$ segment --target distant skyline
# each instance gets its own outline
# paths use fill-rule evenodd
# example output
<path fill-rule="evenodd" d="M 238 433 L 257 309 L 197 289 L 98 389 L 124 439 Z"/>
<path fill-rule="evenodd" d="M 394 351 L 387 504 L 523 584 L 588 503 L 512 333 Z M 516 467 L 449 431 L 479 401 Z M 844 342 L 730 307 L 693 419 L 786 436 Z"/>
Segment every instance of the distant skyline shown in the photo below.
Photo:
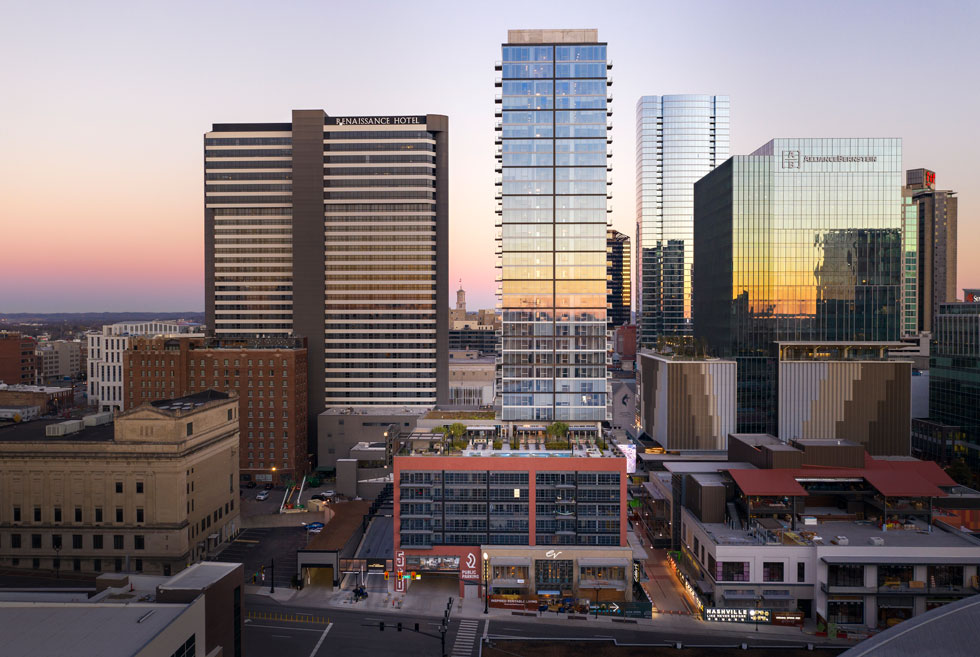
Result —
<path fill-rule="evenodd" d="M 288 121 L 293 108 L 324 108 L 330 115 L 374 115 L 437 112 L 450 116 L 450 299 L 462 278 L 470 308 L 494 306 L 494 67 L 509 28 L 598 28 L 600 41 L 608 42 L 613 67 L 613 227 L 635 239 L 634 156 L 634 107 L 639 96 L 690 93 L 724 94 L 732 98 L 732 154 L 746 154 L 774 137 L 903 137 L 904 169 L 923 167 L 937 171 L 937 188 L 955 190 L 960 198 L 958 288 L 980 286 L 980 259 L 969 257 L 980 245 L 978 186 L 970 148 L 980 142 L 974 108 L 980 105 L 980 89 L 972 83 L 980 9 L 974 2 L 826 2 L 815 5 L 775 2 L 612 2 L 600 8 L 588 1 L 528 4 L 503 0 L 488 6 L 435 1 L 425 13 L 402 3 L 376 2 L 369 14 L 353 3 L 292 2 L 286 15 L 258 2 L 169 3 L 9 4 L 0 27 L 0 53 L 8 64 L 0 72 L 0 150 L 0 232 L 5 246 L 0 261 L 0 312 L 150 311 L 178 308 L 204 310 L 203 134 L 216 122 Z M 942 30 L 920 29 L 931 23 L 944 25 Z"/>

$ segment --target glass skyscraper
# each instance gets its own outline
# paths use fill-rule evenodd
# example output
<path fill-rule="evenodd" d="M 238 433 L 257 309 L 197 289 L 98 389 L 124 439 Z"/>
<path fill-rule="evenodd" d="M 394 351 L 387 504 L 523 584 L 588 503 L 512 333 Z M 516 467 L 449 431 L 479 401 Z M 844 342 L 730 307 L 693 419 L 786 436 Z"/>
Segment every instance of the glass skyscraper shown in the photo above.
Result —
<path fill-rule="evenodd" d="M 695 184 L 694 335 L 707 341 L 709 348 L 718 355 L 735 358 L 738 363 L 738 431 L 776 433 L 775 383 L 776 341 L 810 340 L 833 341 L 897 341 L 901 328 L 903 202 L 901 174 L 901 139 L 775 139 L 748 156 L 733 156 Z"/>
<path fill-rule="evenodd" d="M 653 347 L 659 335 L 677 336 L 690 335 L 692 330 L 693 184 L 729 157 L 729 138 L 730 102 L 727 96 L 703 95 L 641 96 L 636 107 L 636 179 L 637 265 L 636 274 L 638 341 L 642 347 Z"/>
<path fill-rule="evenodd" d="M 555 421 L 596 423 L 606 419 L 606 263 L 608 135 L 608 62 L 606 44 L 598 42 L 597 30 L 510 30 L 502 51 L 497 137 L 499 239 L 500 303 L 502 314 L 502 336 L 500 368 L 501 420 L 514 422 Z"/>
<path fill-rule="evenodd" d="M 964 458 L 975 471 L 980 468 L 980 303 L 974 302 L 940 304 L 934 319 L 934 338 L 930 363 L 929 398 L 929 419 L 954 428 L 959 439 L 955 442 L 949 457 Z"/>

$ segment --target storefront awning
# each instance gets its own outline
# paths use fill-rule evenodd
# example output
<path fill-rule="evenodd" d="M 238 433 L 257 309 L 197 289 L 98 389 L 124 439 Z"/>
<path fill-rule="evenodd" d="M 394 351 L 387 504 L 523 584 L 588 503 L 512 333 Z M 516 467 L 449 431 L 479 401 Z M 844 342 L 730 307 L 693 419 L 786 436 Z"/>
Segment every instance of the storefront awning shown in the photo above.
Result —
<path fill-rule="evenodd" d="M 491 565 L 502 566 L 529 566 L 531 565 L 529 557 L 508 556 L 492 556 L 490 560 Z"/>
<path fill-rule="evenodd" d="M 758 597 L 754 594 L 750 593 L 743 593 L 730 591 L 726 591 L 722 594 L 725 599 L 732 600 L 754 600 Z"/>
<path fill-rule="evenodd" d="M 764 592 L 762 597 L 767 600 L 792 600 L 796 597 L 788 592 Z"/>
<path fill-rule="evenodd" d="M 629 559 L 622 558 L 618 559 L 614 558 L 581 558 L 577 560 L 580 567 L 604 567 L 608 566 L 615 567 L 626 567 L 629 563 Z"/>

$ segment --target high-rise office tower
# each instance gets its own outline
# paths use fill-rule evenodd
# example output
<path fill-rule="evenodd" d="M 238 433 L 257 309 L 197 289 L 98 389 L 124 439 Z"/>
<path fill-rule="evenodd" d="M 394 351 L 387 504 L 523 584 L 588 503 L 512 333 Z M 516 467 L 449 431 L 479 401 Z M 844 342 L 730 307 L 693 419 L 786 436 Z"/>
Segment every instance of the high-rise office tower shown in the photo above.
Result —
<path fill-rule="evenodd" d="M 905 191 L 917 208 L 918 283 L 917 288 L 918 330 L 928 332 L 933 331 L 933 321 L 941 303 L 956 302 L 957 286 L 957 217 L 958 201 L 953 191 L 935 189 L 936 173 L 922 168 L 907 170 Z"/>
<path fill-rule="evenodd" d="M 729 156 L 729 139 L 730 101 L 728 96 L 706 95 L 641 96 L 636 107 L 636 218 L 637 225 L 636 308 L 639 347 L 654 348 L 658 335 L 682 336 L 691 334 L 692 306 L 693 220 L 693 184 Z"/>
<path fill-rule="evenodd" d="M 919 275 L 918 270 L 919 256 L 918 205 L 914 197 L 914 192 L 906 186 L 902 192 L 902 214 L 903 224 L 902 239 L 903 243 L 902 250 L 903 266 L 902 283 L 902 309 L 901 336 L 915 336 L 920 332 L 919 321 Z"/>
<path fill-rule="evenodd" d="M 750 155 L 731 157 L 695 184 L 694 336 L 706 340 L 710 350 L 721 356 L 734 357 L 738 364 L 738 431 L 776 433 L 776 342 L 808 340 L 833 341 L 897 341 L 901 324 L 902 248 L 901 139 L 774 139 Z"/>
<path fill-rule="evenodd" d="M 629 323 L 631 311 L 631 293 L 630 286 L 631 276 L 630 239 L 628 235 L 609 229 L 607 236 L 607 254 L 608 312 L 607 325 L 609 329 Z"/>
<path fill-rule="evenodd" d="M 205 136 L 206 322 L 217 338 L 255 338 L 293 334 L 308 339 L 309 427 L 315 431 L 317 414 L 329 406 L 431 406 L 448 399 L 448 150 L 448 117 L 438 115 L 332 117 L 319 110 L 293 110 L 291 123 L 217 124 Z"/>
<path fill-rule="evenodd" d="M 502 343 L 501 369 L 502 421 L 554 421 L 597 423 L 606 418 L 606 259 L 608 142 L 609 86 L 607 45 L 598 41 L 597 30 L 510 30 L 502 54 L 497 133 L 497 168 L 501 173 L 498 212 L 500 216 L 499 252 Z"/>

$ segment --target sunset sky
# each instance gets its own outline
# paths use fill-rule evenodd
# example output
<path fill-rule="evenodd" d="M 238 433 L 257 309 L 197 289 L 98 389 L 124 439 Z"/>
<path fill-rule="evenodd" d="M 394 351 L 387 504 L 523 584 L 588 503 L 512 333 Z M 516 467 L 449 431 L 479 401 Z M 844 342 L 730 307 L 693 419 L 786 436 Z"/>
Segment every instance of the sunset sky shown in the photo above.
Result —
<path fill-rule="evenodd" d="M 0 312 L 139 311 L 203 310 L 203 135 L 214 122 L 289 122 L 292 108 L 322 108 L 330 115 L 447 114 L 450 118 L 450 271 L 454 288 L 461 277 L 472 308 L 494 304 L 494 67 L 508 28 L 597 28 L 613 62 L 613 227 L 634 237 L 634 108 L 640 95 L 687 93 L 728 94 L 732 103 L 732 154 L 746 154 L 773 137 L 903 137 L 905 168 L 926 167 L 937 171 L 937 187 L 959 192 L 959 288 L 980 286 L 980 231 L 976 219 L 980 189 L 971 154 L 978 146 L 980 2 L 618 2 L 300 2 L 281 2 L 57 3 L 4 2 L 0 30 L 0 239 Z"/>

